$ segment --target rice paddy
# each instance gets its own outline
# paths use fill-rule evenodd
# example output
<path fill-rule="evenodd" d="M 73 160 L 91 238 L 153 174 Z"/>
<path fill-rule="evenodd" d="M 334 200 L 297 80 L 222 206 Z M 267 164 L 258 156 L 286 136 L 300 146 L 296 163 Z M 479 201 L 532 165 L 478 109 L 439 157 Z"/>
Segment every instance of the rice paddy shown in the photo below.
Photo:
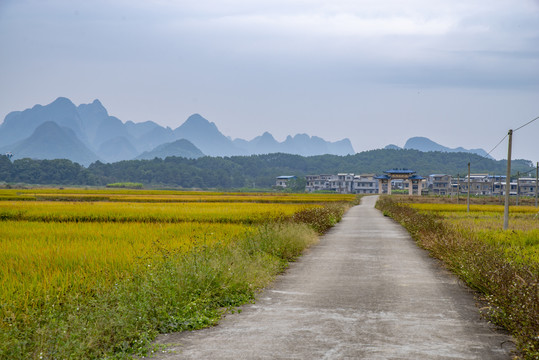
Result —
<path fill-rule="evenodd" d="M 342 208 L 354 200 L 356 196 L 291 194 L 265 194 L 149 191 L 143 190 L 82 190 L 32 189 L 32 190 L 0 190 L 0 359 L 113 358 L 128 358 L 133 354 L 143 354 L 150 349 L 151 339 L 160 331 L 182 330 L 211 325 L 217 321 L 225 308 L 246 302 L 293 258 L 316 239 L 316 232 L 304 224 L 312 223 L 317 231 L 319 222 L 330 225 L 337 221 Z M 327 216 L 327 221 L 311 218 Z"/>
<path fill-rule="evenodd" d="M 503 231 L 503 223 L 504 205 L 471 205 L 469 214 L 466 205 L 444 204 L 426 204 L 416 203 L 409 205 L 413 208 L 425 213 L 434 213 L 442 217 L 445 223 L 455 231 L 461 232 L 503 249 L 510 259 L 516 261 L 531 261 L 539 264 L 539 209 L 533 206 L 510 206 L 509 213 L 509 231 Z"/>
<path fill-rule="evenodd" d="M 504 207 L 500 205 L 482 205 L 472 204 L 468 213 L 466 205 L 442 203 L 436 204 L 435 199 L 447 202 L 447 198 L 428 198 L 382 197 L 377 205 L 379 209 L 401 223 L 418 243 L 441 261 L 477 292 L 483 305 L 482 312 L 490 321 L 507 329 L 515 338 L 517 347 L 520 352 L 518 358 L 529 359 L 539 359 L 539 209 L 531 206 L 511 206 L 509 210 L 509 230 L 503 230 Z"/>

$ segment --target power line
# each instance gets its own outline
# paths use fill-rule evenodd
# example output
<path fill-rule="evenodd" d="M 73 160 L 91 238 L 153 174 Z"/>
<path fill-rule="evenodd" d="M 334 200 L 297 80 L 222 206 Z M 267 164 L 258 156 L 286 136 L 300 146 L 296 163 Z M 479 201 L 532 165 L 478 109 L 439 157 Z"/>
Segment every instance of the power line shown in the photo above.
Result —
<path fill-rule="evenodd" d="M 539 119 L 539 117 L 536 117 L 525 124 L 519 127 L 512 131 L 515 132 L 526 126 Z"/>
<path fill-rule="evenodd" d="M 508 136 L 509 135 L 505 135 L 494 148 L 487 153 L 484 157 L 485 158 L 486 158 L 501 144 Z"/>
<path fill-rule="evenodd" d="M 486 158 L 505 140 L 508 136 L 508 134 L 502 138 L 496 146 L 495 146 L 484 156 L 482 157 Z M 513 133 L 517 131 L 539 119 L 539 116 L 533 119 L 521 126 L 512 131 L 514 132 Z"/>

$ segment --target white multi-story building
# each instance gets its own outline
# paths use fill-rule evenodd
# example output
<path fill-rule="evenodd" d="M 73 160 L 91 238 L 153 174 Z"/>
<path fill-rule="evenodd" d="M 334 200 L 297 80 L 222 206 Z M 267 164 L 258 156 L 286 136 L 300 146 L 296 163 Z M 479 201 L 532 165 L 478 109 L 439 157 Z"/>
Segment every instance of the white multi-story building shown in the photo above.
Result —
<path fill-rule="evenodd" d="M 460 183 L 460 189 L 461 193 L 468 193 L 468 186 L 470 186 L 470 194 L 475 195 L 492 195 L 493 191 L 493 178 L 487 174 L 471 174 L 468 182 L 468 176 L 463 177 L 465 178 Z"/>
<path fill-rule="evenodd" d="M 276 183 L 275 185 L 276 187 L 287 188 L 288 184 L 288 182 L 292 180 L 297 178 L 298 177 L 291 175 L 293 176 L 278 176 L 276 179 Z"/>
<path fill-rule="evenodd" d="M 373 174 L 355 175 L 351 173 L 341 173 L 336 175 L 325 174 L 319 175 L 310 175 L 306 176 L 306 192 L 325 191 L 329 191 L 346 194 L 375 194 L 380 192 L 380 179 Z M 468 191 L 468 175 L 462 178 L 458 178 L 445 174 L 431 174 L 427 180 L 427 184 L 430 194 L 437 195 L 454 195 L 458 192 L 465 195 Z M 470 174 L 470 194 L 475 195 L 496 196 L 505 194 L 506 182 L 505 176 L 482 174 Z M 536 188 L 536 178 L 520 178 L 510 183 L 510 195 L 529 196 L 535 196 Z M 409 184 L 400 180 L 391 180 L 391 188 L 404 190 L 409 189 Z M 388 183 L 383 186 L 383 193 L 387 192 Z"/>
<path fill-rule="evenodd" d="M 352 173 L 340 173 L 336 175 L 321 174 L 323 175 L 310 175 L 306 176 L 306 192 L 325 191 L 331 191 L 344 194 L 367 194 L 371 193 L 373 194 L 378 192 L 378 183 L 374 178 L 374 174 L 356 175 Z"/>
<path fill-rule="evenodd" d="M 444 174 L 433 174 L 428 176 L 427 180 L 427 184 L 430 194 L 437 195 L 447 195 L 451 194 L 452 190 L 452 176 Z"/>
<path fill-rule="evenodd" d="M 320 175 L 306 175 L 306 192 L 325 191 L 330 190 L 330 184 L 334 175 L 324 174 Z"/>
<path fill-rule="evenodd" d="M 358 175 L 354 177 L 353 184 L 353 193 L 360 194 L 374 194 L 378 193 L 378 180 L 374 179 L 375 175 L 373 174 L 366 174 L 362 175 Z"/>
<path fill-rule="evenodd" d="M 518 190 L 520 195 L 525 196 L 535 196 L 537 183 L 536 178 L 519 178 L 517 182 Z"/>

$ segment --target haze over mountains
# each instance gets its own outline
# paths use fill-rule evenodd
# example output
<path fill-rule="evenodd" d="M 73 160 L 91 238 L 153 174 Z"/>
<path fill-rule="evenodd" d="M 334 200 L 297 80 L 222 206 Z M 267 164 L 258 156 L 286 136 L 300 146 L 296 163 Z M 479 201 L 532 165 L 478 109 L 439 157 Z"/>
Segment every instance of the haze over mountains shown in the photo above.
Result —
<path fill-rule="evenodd" d="M 89 104 L 74 105 L 68 98 L 60 97 L 46 106 L 38 105 L 23 111 L 15 111 L 8 114 L 0 126 L 0 154 L 11 152 L 14 160 L 23 158 L 46 159 L 65 158 L 86 166 L 96 161 L 115 162 L 122 160 L 164 158 L 171 156 L 194 158 L 209 156 L 255 155 L 274 153 L 285 153 L 306 156 L 330 154 L 342 156 L 356 154 L 348 138 L 334 142 L 327 141 L 319 137 L 300 134 L 289 136 L 282 142 L 278 141 L 267 131 L 251 140 L 237 139 L 233 140 L 220 132 L 216 125 L 197 114 L 193 114 L 182 124 L 175 129 L 164 127 L 152 121 L 137 123 L 131 121 L 123 122 L 110 114 L 98 99 Z M 468 150 L 461 147 L 452 149 L 436 143 L 425 137 L 412 137 L 406 143 L 403 149 L 412 149 L 421 151 L 468 152 L 489 157 L 483 149 Z M 395 145 L 387 145 L 386 149 L 402 149 Z"/>
<path fill-rule="evenodd" d="M 177 128 L 163 127 L 152 121 L 137 123 L 130 121 L 124 123 L 119 119 L 110 115 L 98 99 L 89 104 L 82 104 L 76 107 L 68 98 L 60 97 L 50 104 L 44 106 L 36 104 L 33 108 L 9 113 L 0 126 L 0 153 L 12 152 L 14 160 L 26 157 L 41 159 L 66 158 L 86 166 L 95 161 L 114 162 L 122 160 L 147 159 L 155 157 L 177 156 L 195 158 L 206 155 L 211 156 L 225 156 L 262 154 L 280 152 L 307 156 L 327 154 L 346 155 L 355 153 L 349 139 L 333 142 L 327 141 L 321 138 L 304 134 L 289 136 L 282 142 L 276 141 L 270 133 L 266 133 L 250 141 L 239 139 L 234 140 L 222 134 L 214 123 L 207 120 L 198 114 L 191 115 L 184 123 Z"/>
<path fill-rule="evenodd" d="M 446 147 L 435 142 L 425 137 L 413 137 L 408 139 L 403 148 L 397 146 L 392 144 L 385 147 L 385 149 L 393 149 L 397 150 L 402 149 L 406 149 L 417 150 L 425 152 L 435 151 L 444 152 L 456 152 L 473 153 L 487 158 L 494 159 L 483 149 L 467 149 L 460 147 L 456 148 L 452 148 Z"/>

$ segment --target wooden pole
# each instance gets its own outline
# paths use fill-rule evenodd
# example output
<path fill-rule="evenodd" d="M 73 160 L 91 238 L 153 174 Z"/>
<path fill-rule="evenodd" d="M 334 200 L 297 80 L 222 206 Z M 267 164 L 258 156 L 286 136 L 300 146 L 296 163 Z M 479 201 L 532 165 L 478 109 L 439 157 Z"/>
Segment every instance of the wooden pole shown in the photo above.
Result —
<path fill-rule="evenodd" d="M 535 166 L 535 207 L 537 207 L 537 191 L 539 188 L 539 160 Z"/>
<path fill-rule="evenodd" d="M 512 140 L 513 130 L 509 130 L 508 135 L 509 136 L 508 143 L 508 153 L 507 164 L 506 181 L 505 198 L 504 215 L 504 219 L 503 230 L 507 230 L 509 222 L 509 202 L 510 198 L 511 176 L 511 160 L 512 144 Z"/>
<path fill-rule="evenodd" d="M 460 174 L 458 174 L 457 177 L 457 204 L 459 204 L 460 192 Z"/>
<path fill-rule="evenodd" d="M 517 187 L 516 202 L 516 206 L 520 205 L 519 204 L 519 200 L 520 186 L 520 172 L 517 172 Z"/>
<path fill-rule="evenodd" d="M 470 199 L 471 181 L 470 166 L 470 162 L 468 162 L 468 184 L 467 201 L 467 211 L 469 214 L 470 210 Z"/>

